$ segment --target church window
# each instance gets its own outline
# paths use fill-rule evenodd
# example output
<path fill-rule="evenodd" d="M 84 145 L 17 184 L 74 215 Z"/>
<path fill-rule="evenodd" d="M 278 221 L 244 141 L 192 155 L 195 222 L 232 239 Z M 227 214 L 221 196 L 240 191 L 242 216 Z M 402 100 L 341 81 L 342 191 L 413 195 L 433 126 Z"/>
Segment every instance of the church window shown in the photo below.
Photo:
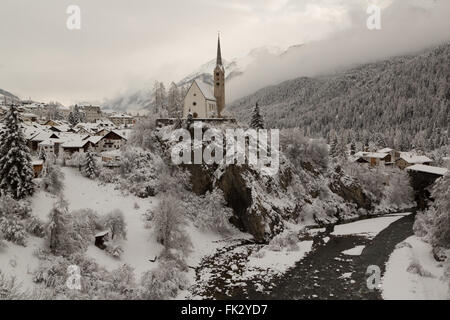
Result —
<path fill-rule="evenodd" d="M 219 73 L 217 71 L 216 76 L 219 76 Z"/>
<path fill-rule="evenodd" d="M 196 106 L 198 104 L 195 102 L 193 102 L 193 106 Z"/>
<path fill-rule="evenodd" d="M 221 84 L 218 82 L 215 84 L 218 86 Z"/>

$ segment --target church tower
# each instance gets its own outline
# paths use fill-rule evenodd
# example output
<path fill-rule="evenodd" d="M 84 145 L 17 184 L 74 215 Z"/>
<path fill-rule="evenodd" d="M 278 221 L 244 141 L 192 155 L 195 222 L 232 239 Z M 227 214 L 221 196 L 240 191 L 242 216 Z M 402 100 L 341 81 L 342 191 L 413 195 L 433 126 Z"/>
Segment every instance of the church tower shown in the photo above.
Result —
<path fill-rule="evenodd" d="M 220 42 L 220 35 L 218 39 L 217 55 L 216 66 L 214 70 L 214 76 L 213 74 L 214 84 L 214 94 L 216 101 L 218 116 L 220 119 L 222 116 L 222 112 L 225 107 L 225 72 L 224 67 L 222 62 Z"/>

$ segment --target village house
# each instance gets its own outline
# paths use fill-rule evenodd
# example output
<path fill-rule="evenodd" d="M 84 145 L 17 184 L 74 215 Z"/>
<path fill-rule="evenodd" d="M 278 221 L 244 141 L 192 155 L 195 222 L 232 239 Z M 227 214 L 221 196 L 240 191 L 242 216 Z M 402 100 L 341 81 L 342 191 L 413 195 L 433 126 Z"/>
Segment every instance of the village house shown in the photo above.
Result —
<path fill-rule="evenodd" d="M 28 148 L 29 146 L 31 152 L 38 152 L 39 150 L 39 146 L 42 142 L 47 141 L 51 139 L 59 139 L 59 137 L 56 133 L 49 131 L 39 131 L 37 134 L 28 139 Z"/>
<path fill-rule="evenodd" d="M 391 148 L 384 148 L 379 150 L 378 149 L 377 153 L 386 153 L 390 156 L 389 157 L 387 161 L 393 164 L 400 156 L 400 152 Z"/>
<path fill-rule="evenodd" d="M 416 164 L 405 168 L 410 177 L 411 185 L 415 192 L 415 200 L 419 209 L 424 210 L 431 197 L 429 187 L 435 183 L 435 181 L 448 173 L 448 169 L 444 168 L 421 164 Z"/>
<path fill-rule="evenodd" d="M 400 156 L 395 162 L 396 166 L 403 170 L 408 167 L 418 164 L 423 165 L 431 165 L 433 161 L 429 158 L 425 156 L 421 156 L 415 155 L 411 153 L 406 152 L 402 152 L 401 154 L 400 152 Z"/>
<path fill-rule="evenodd" d="M 97 121 L 102 119 L 102 114 L 101 109 L 99 106 L 95 106 L 89 105 L 91 106 L 83 106 L 82 109 L 85 116 L 84 121 L 90 123 L 94 123 Z"/>
<path fill-rule="evenodd" d="M 89 140 L 77 139 L 72 139 L 74 140 L 67 141 L 61 144 L 61 148 L 64 153 L 65 158 L 70 158 L 73 154 L 77 152 L 79 153 L 83 153 L 88 151 L 91 145 L 91 144 Z"/>
<path fill-rule="evenodd" d="M 119 149 L 125 144 L 127 140 L 125 136 L 117 130 L 113 130 L 108 133 L 100 139 L 98 143 L 98 147 L 101 151 L 99 152 L 107 151 L 115 149 Z"/>
<path fill-rule="evenodd" d="M 109 116 L 109 120 L 116 126 L 120 127 L 121 126 L 126 126 L 133 125 L 134 123 L 134 118 L 131 116 L 127 114 L 119 113 L 121 114 L 113 114 Z"/>
<path fill-rule="evenodd" d="M 34 178 L 38 178 L 41 173 L 43 169 L 44 161 L 42 160 L 32 160 L 32 166 L 34 174 Z"/>
<path fill-rule="evenodd" d="M 39 118 L 36 114 L 30 113 L 21 113 L 20 116 L 23 121 L 28 122 L 37 122 Z"/>

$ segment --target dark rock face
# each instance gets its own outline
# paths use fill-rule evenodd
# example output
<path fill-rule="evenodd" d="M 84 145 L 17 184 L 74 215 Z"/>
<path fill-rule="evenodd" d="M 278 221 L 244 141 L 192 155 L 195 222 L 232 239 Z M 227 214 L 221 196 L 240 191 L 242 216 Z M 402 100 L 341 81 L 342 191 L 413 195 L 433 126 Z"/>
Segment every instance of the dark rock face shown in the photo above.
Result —
<path fill-rule="evenodd" d="M 415 193 L 415 200 L 419 209 L 423 210 L 427 209 L 429 205 L 433 200 L 430 193 L 429 188 L 434 184 L 436 180 L 442 176 L 421 172 L 409 171 L 408 173 L 410 177 L 410 181 L 412 186 Z"/>
<path fill-rule="evenodd" d="M 341 197 L 347 202 L 356 204 L 358 208 L 363 208 L 367 210 L 372 210 L 373 207 L 371 198 L 366 194 L 360 185 L 353 181 L 345 183 L 343 181 L 343 177 L 340 173 L 333 174 L 332 181 L 329 185 L 330 190 Z"/>
<path fill-rule="evenodd" d="M 281 208 L 274 205 L 267 205 L 256 189 L 260 189 L 264 192 L 271 193 L 279 192 L 285 190 L 291 179 L 291 173 L 285 173 L 280 175 L 279 184 L 272 180 L 264 183 L 257 173 L 246 165 L 239 166 L 235 165 L 227 166 L 221 176 L 217 180 L 214 175 L 215 171 L 214 168 L 201 165 L 190 165 L 185 167 L 191 172 L 191 181 L 192 189 L 196 194 L 201 195 L 215 188 L 219 188 L 223 193 L 228 206 L 233 209 L 234 215 L 229 221 L 242 231 L 247 232 L 254 236 L 256 242 L 264 243 L 283 230 L 283 225 L 280 217 L 292 218 L 297 213 L 295 208 L 287 211 L 285 207 Z"/>

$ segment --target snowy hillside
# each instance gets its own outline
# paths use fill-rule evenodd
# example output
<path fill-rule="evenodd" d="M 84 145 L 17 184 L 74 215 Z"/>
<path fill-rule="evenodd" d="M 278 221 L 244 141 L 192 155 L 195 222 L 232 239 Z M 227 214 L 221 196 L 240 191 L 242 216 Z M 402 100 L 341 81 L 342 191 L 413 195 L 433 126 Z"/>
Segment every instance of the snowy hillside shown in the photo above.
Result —
<path fill-rule="evenodd" d="M 3 102 L 6 96 L 6 98 L 9 102 L 11 99 L 16 101 L 21 99 L 18 97 L 7 91 L 2 89 L 0 89 L 0 101 L 2 101 Z"/>
<path fill-rule="evenodd" d="M 252 106 L 258 101 L 269 127 L 300 127 L 313 136 L 328 137 L 330 131 L 335 130 L 342 136 L 348 137 L 356 132 L 365 140 L 370 139 L 369 133 L 378 133 L 383 135 L 387 144 L 406 149 L 413 147 L 434 149 L 446 144 L 449 125 L 450 84 L 448 80 L 450 60 L 450 45 L 446 44 L 418 55 L 398 57 L 379 62 L 364 65 L 332 75 L 313 78 L 299 78 L 259 90 L 255 93 L 239 100 L 227 107 L 237 118 L 249 121 Z"/>

